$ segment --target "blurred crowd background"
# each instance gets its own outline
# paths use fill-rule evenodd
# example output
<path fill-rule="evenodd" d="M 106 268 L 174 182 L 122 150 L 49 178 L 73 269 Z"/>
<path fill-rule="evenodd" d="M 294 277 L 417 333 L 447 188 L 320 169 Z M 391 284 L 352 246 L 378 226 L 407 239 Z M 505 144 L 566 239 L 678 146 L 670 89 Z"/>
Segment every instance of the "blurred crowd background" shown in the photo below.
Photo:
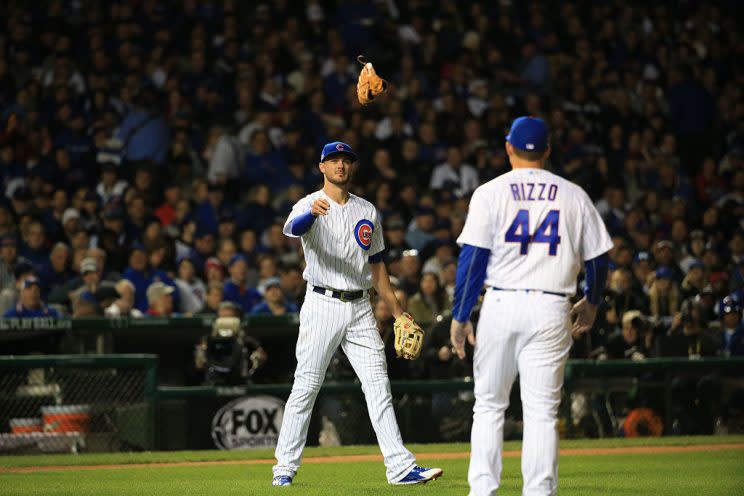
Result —
<path fill-rule="evenodd" d="M 374 203 L 383 215 L 389 271 L 409 312 L 430 331 L 421 376 L 449 377 L 466 373 L 468 365 L 453 358 L 447 342 L 447 320 L 454 288 L 458 236 L 465 220 L 470 193 L 479 185 L 509 170 L 503 142 L 512 119 L 525 114 L 544 117 L 551 129 L 550 169 L 584 187 L 595 201 L 615 242 L 605 301 L 593 332 L 574 346 L 573 357 L 726 356 L 744 354 L 741 308 L 744 274 L 744 86 L 741 31 L 735 15 L 736 2 L 602 2 L 353 1 L 263 2 L 215 1 L 5 1 L 0 8 L 0 306 L 5 316 L 132 316 L 282 314 L 299 311 L 304 295 L 302 246 L 281 233 L 291 205 L 323 184 L 317 166 L 322 145 L 340 139 L 360 154 L 353 191 Z M 364 54 L 391 84 L 388 93 L 364 109 L 356 100 L 357 54 Z M 383 301 L 374 305 L 383 338 L 391 342 L 392 319 Z M 408 363 L 391 361 L 391 378 L 409 377 Z"/>

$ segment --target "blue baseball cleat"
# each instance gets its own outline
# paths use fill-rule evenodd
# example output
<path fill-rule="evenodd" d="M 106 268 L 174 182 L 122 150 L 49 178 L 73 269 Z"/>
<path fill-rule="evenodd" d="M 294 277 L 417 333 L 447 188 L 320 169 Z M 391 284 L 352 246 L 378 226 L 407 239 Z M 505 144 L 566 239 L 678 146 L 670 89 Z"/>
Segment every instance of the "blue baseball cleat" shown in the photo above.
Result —
<path fill-rule="evenodd" d="M 287 486 L 291 485 L 292 481 L 292 477 L 285 475 L 276 475 L 278 476 L 274 476 L 272 483 L 273 486 Z"/>
<path fill-rule="evenodd" d="M 434 480 L 438 478 L 443 474 L 443 470 L 440 468 L 424 468 L 416 465 L 407 475 L 398 481 L 390 484 L 399 485 L 403 485 L 425 483 L 431 480 Z"/>

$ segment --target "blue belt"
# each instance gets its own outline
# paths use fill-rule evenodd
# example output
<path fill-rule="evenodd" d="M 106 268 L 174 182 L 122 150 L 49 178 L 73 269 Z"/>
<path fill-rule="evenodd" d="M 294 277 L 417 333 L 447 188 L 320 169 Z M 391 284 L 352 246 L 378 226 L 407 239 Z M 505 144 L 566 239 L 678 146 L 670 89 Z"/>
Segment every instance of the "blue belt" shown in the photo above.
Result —
<path fill-rule="evenodd" d="M 528 293 L 540 293 L 557 296 L 564 297 L 568 297 L 569 295 L 562 293 L 546 291 L 542 290 L 526 289 L 506 289 L 494 287 L 489 287 L 492 289 L 498 291 L 507 291 L 518 292 L 522 291 Z"/>
<path fill-rule="evenodd" d="M 344 302 L 351 302 L 363 297 L 367 292 L 366 290 L 347 291 L 335 290 L 317 286 L 313 286 L 312 291 L 327 296 L 338 299 Z"/>

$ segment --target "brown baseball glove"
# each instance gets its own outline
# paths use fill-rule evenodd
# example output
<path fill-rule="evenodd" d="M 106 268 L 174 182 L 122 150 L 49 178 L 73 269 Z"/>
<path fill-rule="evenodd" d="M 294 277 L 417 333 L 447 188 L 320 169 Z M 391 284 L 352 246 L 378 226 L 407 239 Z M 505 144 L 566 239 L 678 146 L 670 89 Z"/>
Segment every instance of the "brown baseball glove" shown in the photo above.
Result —
<path fill-rule="evenodd" d="M 365 62 L 366 60 L 361 54 L 356 58 L 363 67 L 360 72 L 357 85 L 357 93 L 359 102 L 364 106 L 368 105 L 380 94 L 387 90 L 388 82 L 378 76 L 373 67 L 372 62 Z"/>
<path fill-rule="evenodd" d="M 400 358 L 411 360 L 418 359 L 422 348 L 424 332 L 419 325 L 414 322 L 412 317 L 407 313 L 403 313 L 394 321 L 395 345 L 396 355 Z"/>

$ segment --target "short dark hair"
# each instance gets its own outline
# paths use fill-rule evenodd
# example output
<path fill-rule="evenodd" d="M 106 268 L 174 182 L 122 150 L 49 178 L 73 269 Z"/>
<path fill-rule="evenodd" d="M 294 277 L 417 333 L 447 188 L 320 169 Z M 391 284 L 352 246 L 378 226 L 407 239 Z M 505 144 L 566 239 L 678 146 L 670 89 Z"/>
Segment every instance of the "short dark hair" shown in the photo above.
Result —
<path fill-rule="evenodd" d="M 545 150 L 541 151 L 528 151 L 519 149 L 514 146 L 514 154 L 520 159 L 532 162 L 538 162 L 542 160 L 545 155 Z"/>

